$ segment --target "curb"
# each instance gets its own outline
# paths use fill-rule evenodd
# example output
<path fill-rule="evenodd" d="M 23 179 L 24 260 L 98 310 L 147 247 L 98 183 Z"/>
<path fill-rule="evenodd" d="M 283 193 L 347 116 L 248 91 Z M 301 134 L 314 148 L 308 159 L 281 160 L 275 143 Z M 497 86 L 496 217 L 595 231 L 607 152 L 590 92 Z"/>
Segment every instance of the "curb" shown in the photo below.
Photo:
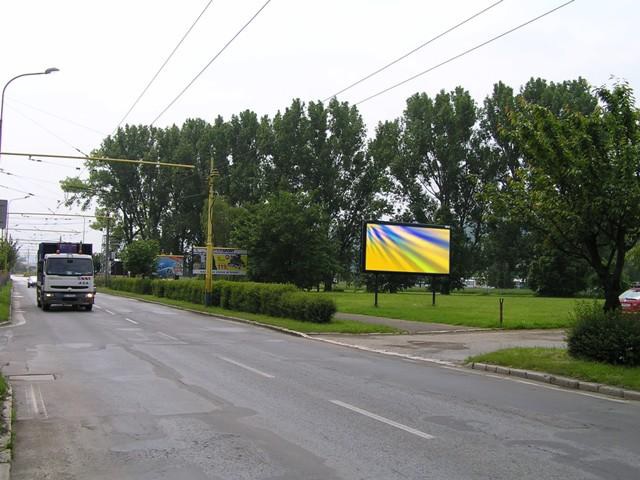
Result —
<path fill-rule="evenodd" d="M 7 380 L 7 394 L 3 404 L 1 413 L 2 417 L 1 421 L 5 428 L 5 432 L 0 437 L 0 480 L 8 480 L 10 476 L 12 456 L 12 449 L 7 447 L 11 443 L 12 437 L 12 409 L 13 405 L 12 390 L 10 385 Z"/>
<path fill-rule="evenodd" d="M 572 378 L 554 375 L 543 372 L 531 371 L 475 362 L 467 365 L 468 368 L 500 374 L 513 376 L 566 388 L 579 390 L 594 393 L 598 393 L 628 400 L 640 401 L 640 391 L 630 390 L 598 383 L 583 381 Z"/>

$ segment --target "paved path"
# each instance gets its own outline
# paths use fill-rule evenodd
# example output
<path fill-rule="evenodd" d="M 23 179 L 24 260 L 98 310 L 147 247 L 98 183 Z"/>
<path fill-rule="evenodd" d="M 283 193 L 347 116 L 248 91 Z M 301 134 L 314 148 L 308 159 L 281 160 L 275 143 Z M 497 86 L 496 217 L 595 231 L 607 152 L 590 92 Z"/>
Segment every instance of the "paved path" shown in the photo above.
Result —
<path fill-rule="evenodd" d="M 389 318 L 365 315 L 339 312 L 335 314 L 335 318 L 345 320 L 351 320 L 368 323 L 390 326 L 404 331 L 410 334 L 458 331 L 460 330 L 467 331 L 480 330 L 473 327 L 461 326 L 438 323 L 430 323 Z"/>
<path fill-rule="evenodd" d="M 561 329 L 547 330 L 471 330 L 447 333 L 427 333 L 407 335 L 313 335 L 315 337 L 363 348 L 409 355 L 426 359 L 433 359 L 460 364 L 464 363 L 467 357 L 512 347 L 549 347 L 562 348 L 566 346 L 565 331 Z"/>

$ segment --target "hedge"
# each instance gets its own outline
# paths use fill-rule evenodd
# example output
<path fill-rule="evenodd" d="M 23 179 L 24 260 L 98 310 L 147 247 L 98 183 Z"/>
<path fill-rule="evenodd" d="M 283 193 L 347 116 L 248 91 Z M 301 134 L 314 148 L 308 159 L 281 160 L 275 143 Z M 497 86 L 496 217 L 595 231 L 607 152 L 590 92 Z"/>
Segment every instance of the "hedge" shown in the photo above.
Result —
<path fill-rule="evenodd" d="M 212 305 L 227 309 L 287 318 L 317 323 L 329 323 L 336 310 L 336 306 L 333 300 L 301 291 L 292 285 L 258 283 L 252 282 L 237 282 L 220 280 L 213 282 L 212 295 Z M 111 289 L 141 294 L 145 294 L 198 304 L 204 304 L 204 280 L 173 280 L 147 279 L 112 276 L 110 284 Z"/>
<path fill-rule="evenodd" d="M 575 323 L 568 333 L 568 352 L 573 357 L 593 360 L 617 365 L 640 366 L 640 314 L 634 313 L 624 313 L 619 309 L 607 312 L 603 310 L 601 305 L 578 304 L 575 315 Z"/>

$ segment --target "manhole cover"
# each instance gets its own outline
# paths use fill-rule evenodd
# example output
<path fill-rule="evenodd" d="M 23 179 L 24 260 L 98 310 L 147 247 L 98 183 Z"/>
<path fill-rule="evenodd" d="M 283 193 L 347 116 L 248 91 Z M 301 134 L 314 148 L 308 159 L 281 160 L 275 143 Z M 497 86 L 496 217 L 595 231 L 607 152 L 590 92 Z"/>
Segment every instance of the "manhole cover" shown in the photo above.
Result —
<path fill-rule="evenodd" d="M 22 375 L 10 375 L 9 378 L 10 381 L 51 381 L 55 380 L 55 376 L 52 374 L 26 374 Z"/>

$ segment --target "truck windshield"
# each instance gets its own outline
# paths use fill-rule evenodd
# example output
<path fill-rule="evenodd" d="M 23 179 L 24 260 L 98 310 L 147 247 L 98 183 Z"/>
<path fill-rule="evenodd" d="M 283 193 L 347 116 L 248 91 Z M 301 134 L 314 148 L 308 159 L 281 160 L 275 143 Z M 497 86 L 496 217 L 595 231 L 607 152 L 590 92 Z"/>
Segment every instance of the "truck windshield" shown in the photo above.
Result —
<path fill-rule="evenodd" d="M 52 275 L 74 276 L 83 275 L 93 275 L 93 263 L 91 259 L 85 258 L 49 258 L 46 262 L 46 273 Z"/>

